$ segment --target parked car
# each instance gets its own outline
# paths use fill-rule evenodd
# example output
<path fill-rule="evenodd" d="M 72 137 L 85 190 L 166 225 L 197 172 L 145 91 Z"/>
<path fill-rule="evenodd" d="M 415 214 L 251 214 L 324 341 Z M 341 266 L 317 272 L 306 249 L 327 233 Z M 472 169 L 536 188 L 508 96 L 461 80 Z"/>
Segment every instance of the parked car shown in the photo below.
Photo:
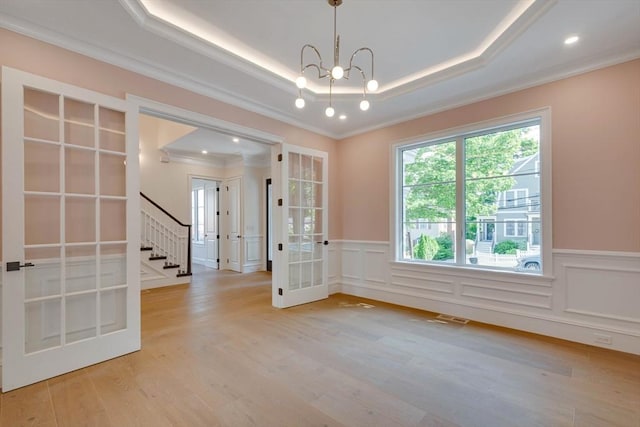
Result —
<path fill-rule="evenodd" d="M 519 271 L 530 270 L 541 270 L 541 259 L 539 254 L 535 255 L 531 255 L 523 257 L 518 259 L 518 263 L 515 269 Z"/>

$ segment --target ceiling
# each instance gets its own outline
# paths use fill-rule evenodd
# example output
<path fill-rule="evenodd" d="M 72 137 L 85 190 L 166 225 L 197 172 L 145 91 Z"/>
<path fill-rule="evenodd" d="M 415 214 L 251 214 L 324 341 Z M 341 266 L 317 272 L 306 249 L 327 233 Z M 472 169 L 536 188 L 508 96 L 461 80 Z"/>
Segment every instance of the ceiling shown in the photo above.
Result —
<path fill-rule="evenodd" d="M 640 1 L 636 0 L 346 0 L 336 11 L 343 66 L 355 49 L 369 46 L 375 53 L 375 77 L 381 88 L 368 96 L 372 106 L 368 112 L 359 111 L 361 81 L 336 81 L 333 98 L 336 116 L 330 119 L 323 114 L 328 102 L 328 81 L 309 78 L 309 89 L 303 90 L 307 106 L 300 111 L 293 105 L 298 93 L 294 82 L 300 71 L 300 48 L 307 43 L 316 46 L 327 64 L 332 61 L 333 9 L 323 0 L 1 0 L 0 9 L 1 26 L 221 100 L 335 138 L 339 138 L 594 69 L 640 57 Z M 579 35 L 579 42 L 569 47 L 562 42 L 570 35 Z M 369 70 L 367 60 L 358 64 Z"/>
<path fill-rule="evenodd" d="M 240 165 L 258 167 L 268 167 L 270 163 L 270 145 L 263 142 L 256 141 L 246 137 L 202 127 L 197 127 L 183 123 L 145 114 L 140 114 L 139 118 L 140 139 L 150 145 L 155 145 L 163 154 L 167 161 L 175 161 L 200 164 L 222 168 Z"/>

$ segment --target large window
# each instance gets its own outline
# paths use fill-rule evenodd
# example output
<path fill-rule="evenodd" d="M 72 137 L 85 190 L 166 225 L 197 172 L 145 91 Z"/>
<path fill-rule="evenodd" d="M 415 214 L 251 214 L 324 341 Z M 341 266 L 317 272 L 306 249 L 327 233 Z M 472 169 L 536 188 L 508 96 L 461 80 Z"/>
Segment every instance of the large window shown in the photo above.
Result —
<path fill-rule="evenodd" d="M 194 188 L 192 191 L 192 225 L 193 223 L 192 232 L 192 240 L 196 243 L 202 243 L 204 240 L 205 211 L 204 188 Z"/>
<path fill-rule="evenodd" d="M 396 252 L 398 260 L 416 262 L 515 271 L 542 272 L 543 244 L 551 236 L 543 235 L 542 219 L 547 218 L 541 212 L 543 197 L 544 164 L 541 131 L 546 124 L 541 116 L 475 129 L 465 129 L 447 136 L 398 146 L 396 153 L 398 178 L 396 220 Z"/>

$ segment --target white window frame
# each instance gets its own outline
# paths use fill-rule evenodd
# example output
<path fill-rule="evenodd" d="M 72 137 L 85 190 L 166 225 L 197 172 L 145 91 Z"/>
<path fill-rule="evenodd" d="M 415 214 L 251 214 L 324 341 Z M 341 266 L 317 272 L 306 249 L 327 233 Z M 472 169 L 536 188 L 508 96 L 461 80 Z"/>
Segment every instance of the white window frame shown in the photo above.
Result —
<path fill-rule="evenodd" d="M 504 233 L 503 233 L 505 237 L 526 237 L 528 236 L 527 232 L 528 228 L 527 220 L 508 219 L 504 221 Z M 525 224 L 525 229 L 523 234 L 519 234 L 518 231 L 518 225 L 521 224 Z M 510 234 L 507 232 L 508 228 L 508 224 L 513 224 L 513 226 L 514 233 Z"/>
<path fill-rule="evenodd" d="M 391 145 L 390 166 L 390 193 L 391 197 L 390 210 L 391 262 L 401 265 L 410 265 L 417 269 L 436 272 L 449 271 L 469 271 L 488 270 L 487 274 L 522 275 L 532 276 L 530 272 L 520 272 L 509 269 L 500 269 L 495 267 L 469 264 L 465 263 L 465 245 L 457 244 L 456 263 L 443 263 L 402 259 L 402 181 L 402 150 L 414 145 L 422 145 L 426 142 L 449 139 L 453 136 L 459 137 L 521 123 L 539 119 L 540 131 L 539 160 L 540 164 L 540 228 L 542 271 L 536 276 L 547 280 L 551 279 L 553 270 L 552 263 L 552 180 L 551 131 L 551 109 L 547 107 L 527 112 L 462 126 L 428 134 L 397 142 Z M 457 224 L 464 224 L 464 192 L 457 191 Z M 460 241 L 464 240 L 465 226 L 456 227 L 456 239 Z M 458 186 L 462 187 L 464 176 L 463 167 L 456 170 Z M 458 161 L 463 163 L 464 155 L 458 149 Z"/>
<path fill-rule="evenodd" d="M 529 205 L 527 204 L 528 196 L 528 188 L 513 188 L 503 192 L 501 195 L 502 197 L 502 203 L 498 206 L 502 206 L 504 208 L 515 209 L 520 207 L 525 208 Z M 508 200 L 514 200 L 514 206 L 507 206 Z M 511 192 L 513 195 L 512 197 L 508 197 Z M 520 196 L 521 193 L 524 196 Z"/>
<path fill-rule="evenodd" d="M 194 187 L 191 191 L 191 196 L 193 201 L 195 198 L 195 206 L 192 201 L 192 243 L 196 245 L 204 245 L 204 236 L 202 239 L 198 239 L 199 235 L 198 230 L 198 226 L 200 222 L 200 217 L 198 209 L 199 199 L 198 194 L 199 190 L 203 192 L 203 204 L 204 202 L 204 187 Z M 203 223 L 204 225 L 204 219 L 202 219 Z"/>

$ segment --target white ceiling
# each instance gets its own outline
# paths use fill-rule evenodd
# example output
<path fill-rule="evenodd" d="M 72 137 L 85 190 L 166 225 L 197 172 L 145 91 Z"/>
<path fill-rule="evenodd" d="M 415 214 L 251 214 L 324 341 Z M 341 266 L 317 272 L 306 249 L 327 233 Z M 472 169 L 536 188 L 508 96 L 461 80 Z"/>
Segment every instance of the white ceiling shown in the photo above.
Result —
<path fill-rule="evenodd" d="M 332 56 L 333 9 L 323 0 L 6 0 L 0 1 L 0 26 L 199 92 L 279 120 L 339 138 L 600 67 L 640 57 L 640 0 L 345 0 L 337 11 L 343 67 L 354 49 L 366 46 L 375 51 L 375 76 L 381 88 L 370 96 L 371 110 L 362 113 L 357 106 L 362 95 L 354 94 L 361 82 L 337 82 L 334 92 L 335 118 L 329 119 L 322 113 L 327 105 L 328 81 L 313 83 L 304 93 L 308 105 L 301 111 L 293 105 L 298 92 L 293 81 L 299 73 L 301 47 L 308 42 L 316 46 L 328 64 Z M 577 45 L 565 46 L 562 40 L 573 34 L 581 36 Z M 344 112 L 346 120 L 336 118 Z"/>

